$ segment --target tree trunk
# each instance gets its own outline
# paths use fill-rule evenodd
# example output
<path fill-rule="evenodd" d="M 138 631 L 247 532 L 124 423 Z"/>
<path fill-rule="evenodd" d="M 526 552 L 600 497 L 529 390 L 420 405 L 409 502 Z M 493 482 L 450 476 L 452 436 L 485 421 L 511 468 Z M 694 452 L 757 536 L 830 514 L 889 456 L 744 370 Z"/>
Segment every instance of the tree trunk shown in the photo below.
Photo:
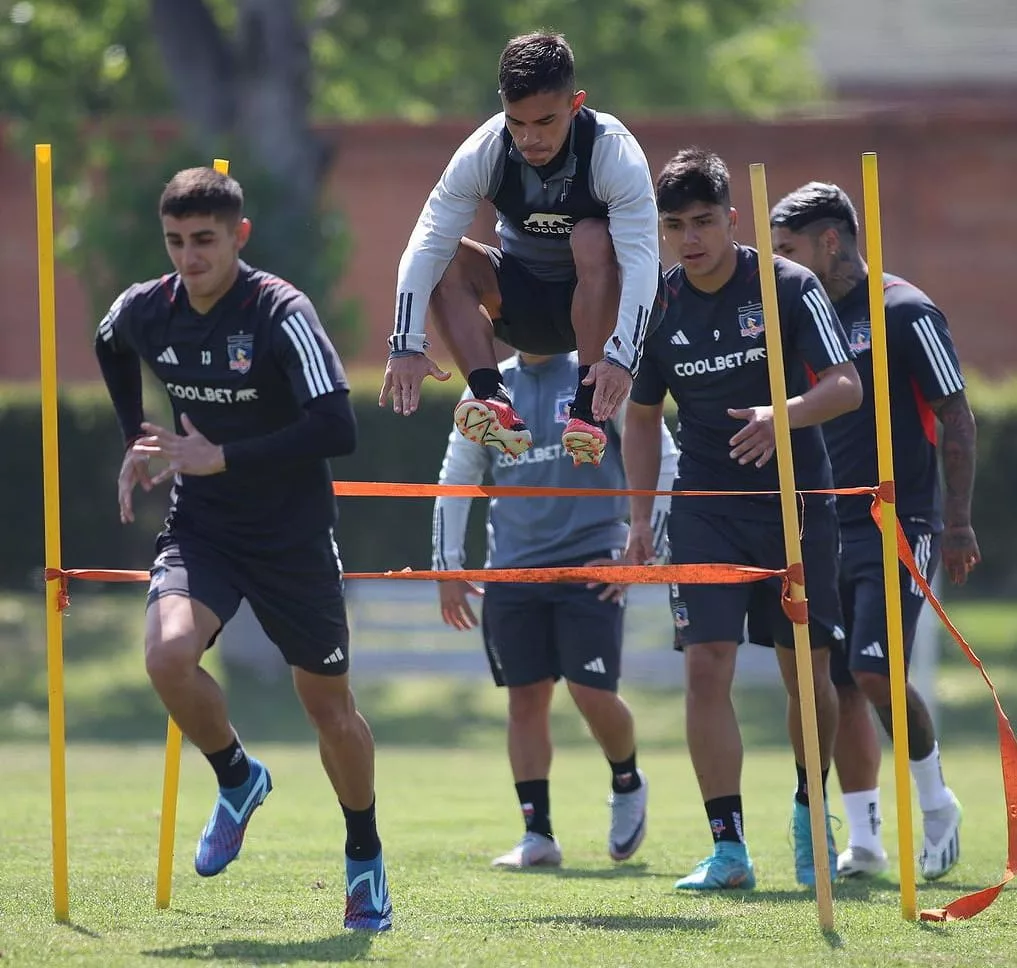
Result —
<path fill-rule="evenodd" d="M 324 148 L 311 130 L 308 119 L 310 100 L 310 56 L 308 32 L 300 17 L 296 0 L 239 0 L 236 37 L 231 42 L 217 25 L 204 0 L 150 0 L 152 22 L 181 115 L 209 139 L 219 142 L 225 134 L 238 134 L 254 163 L 279 183 L 287 197 L 289 213 L 285 220 L 304 225 L 317 200 L 317 187 L 326 161 Z M 266 228 L 277 232 L 285 226 L 275 225 Z"/>

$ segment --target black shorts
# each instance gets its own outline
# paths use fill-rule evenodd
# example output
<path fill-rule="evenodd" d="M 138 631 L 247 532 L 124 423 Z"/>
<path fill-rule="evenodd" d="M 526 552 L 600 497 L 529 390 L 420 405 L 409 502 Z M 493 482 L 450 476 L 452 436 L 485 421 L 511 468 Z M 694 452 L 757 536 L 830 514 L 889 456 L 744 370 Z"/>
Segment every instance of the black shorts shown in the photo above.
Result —
<path fill-rule="evenodd" d="M 495 269 L 501 298 L 501 315 L 493 321 L 495 337 L 517 350 L 534 354 L 549 355 L 570 352 L 578 348 L 572 322 L 572 301 L 577 279 L 574 274 L 567 280 L 551 281 L 537 277 L 515 257 L 495 247 L 484 245 L 485 249 Z M 657 296 L 647 324 L 647 336 L 654 331 L 663 317 L 667 304 L 667 286 L 662 270 L 659 275 Z"/>
<path fill-rule="evenodd" d="M 516 687 L 563 677 L 568 681 L 595 688 L 616 691 L 620 675 L 624 611 L 624 604 L 597 600 L 603 586 L 589 590 L 584 585 L 560 583 L 514 583 L 490 582 L 486 584 L 482 610 L 482 627 L 486 652 L 496 686 Z M 562 566 L 581 564 L 598 557 L 611 558 L 609 553 L 585 556 L 581 561 L 561 562 Z"/>
<path fill-rule="evenodd" d="M 781 600 L 782 584 L 778 578 L 743 584 L 690 584 L 670 586 L 670 600 L 675 629 L 675 648 L 679 650 L 702 642 L 744 642 L 747 617 L 748 640 L 759 645 L 794 648 L 793 624 L 783 611 Z M 774 569 L 787 566 L 781 521 L 759 521 L 693 511 L 683 511 L 678 503 L 668 518 L 671 560 L 675 564 L 723 563 Z M 812 649 L 831 648 L 836 652 L 845 636 L 837 586 L 838 558 L 838 524 L 833 506 L 813 505 L 805 510 L 802 553 L 809 610 L 809 630 Z"/>
<path fill-rule="evenodd" d="M 232 554 L 191 534 L 168 531 L 158 536 L 147 601 L 149 605 L 160 597 L 175 594 L 189 596 L 210 608 L 224 625 L 236 612 L 242 599 L 246 598 L 267 636 L 275 643 L 288 664 L 319 675 L 336 676 L 349 671 L 349 633 L 346 616 L 342 567 L 331 531 L 313 541 L 261 556 Z"/>
<path fill-rule="evenodd" d="M 873 526 L 858 534 L 842 534 L 840 574 L 840 589 L 848 641 L 845 652 L 831 658 L 831 676 L 837 685 L 851 684 L 853 671 L 871 672 L 889 677 L 889 663 L 881 533 Z M 903 564 L 899 562 L 905 664 L 909 664 L 918 622 L 925 600 L 924 594 Z M 924 529 L 909 528 L 903 521 L 916 564 L 927 581 L 931 581 L 939 564 L 941 537 Z"/>

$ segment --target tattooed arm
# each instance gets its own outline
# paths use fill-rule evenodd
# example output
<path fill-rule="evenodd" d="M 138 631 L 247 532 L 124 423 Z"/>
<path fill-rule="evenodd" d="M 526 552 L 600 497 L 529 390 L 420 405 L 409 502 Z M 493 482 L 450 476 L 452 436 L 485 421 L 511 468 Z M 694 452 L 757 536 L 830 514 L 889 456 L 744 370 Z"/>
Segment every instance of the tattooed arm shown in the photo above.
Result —
<path fill-rule="evenodd" d="M 975 472 L 976 444 L 976 428 L 975 419 L 963 390 L 930 403 L 943 428 L 941 451 L 946 492 L 944 513 L 945 527 L 942 544 L 943 563 L 951 580 L 957 584 L 964 584 L 968 574 L 981 560 L 976 537 L 971 525 L 971 506 Z"/>

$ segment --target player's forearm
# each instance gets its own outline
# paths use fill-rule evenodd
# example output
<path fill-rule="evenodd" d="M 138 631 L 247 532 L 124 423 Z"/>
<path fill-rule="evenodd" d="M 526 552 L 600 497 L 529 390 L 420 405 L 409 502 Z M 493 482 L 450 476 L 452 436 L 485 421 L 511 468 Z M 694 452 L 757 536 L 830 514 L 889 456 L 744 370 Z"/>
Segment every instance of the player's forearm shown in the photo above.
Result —
<path fill-rule="evenodd" d="M 947 527 L 965 527 L 970 525 L 973 488 L 975 477 L 976 447 L 977 433 L 975 419 L 964 393 L 960 392 L 945 399 L 936 414 L 943 426 L 942 455 L 945 495 L 944 518 Z"/>
<path fill-rule="evenodd" d="M 646 337 L 648 324 L 657 296 L 659 277 L 659 263 L 656 248 L 643 244 L 617 244 L 616 253 L 621 269 L 621 288 L 618 319 L 613 333 L 604 346 L 604 357 L 610 359 L 633 371 L 641 354 L 643 343 Z"/>
<path fill-rule="evenodd" d="M 832 367 L 820 374 L 818 382 L 807 393 L 788 399 L 789 424 L 792 430 L 823 423 L 858 408 L 862 401 L 862 386 L 853 364 L 848 363 Z"/>
<path fill-rule="evenodd" d="M 470 507 L 472 502 L 470 498 L 439 498 L 435 502 L 432 523 L 432 560 L 434 570 L 455 570 L 461 568 L 465 560 L 464 548 Z"/>
<path fill-rule="evenodd" d="M 660 413 L 655 408 L 639 407 L 630 402 L 626 416 L 625 431 L 622 440 L 622 456 L 628 487 L 637 490 L 656 490 L 661 467 Z M 630 517 L 633 524 L 651 522 L 654 500 L 653 496 L 630 496 Z M 640 414 L 639 410 L 648 411 L 654 415 Z"/>
<path fill-rule="evenodd" d="M 336 392 L 315 399 L 305 408 L 299 419 L 275 432 L 223 444 L 223 454 L 227 470 L 259 467 L 291 461 L 322 459 L 349 455 L 356 447 L 356 423 L 354 414 L 346 392 Z"/>
<path fill-rule="evenodd" d="M 133 353 L 117 353 L 102 338 L 96 338 L 95 351 L 102 375 L 110 397 L 125 444 L 142 435 L 141 425 L 144 420 L 142 376 L 140 359 Z"/>

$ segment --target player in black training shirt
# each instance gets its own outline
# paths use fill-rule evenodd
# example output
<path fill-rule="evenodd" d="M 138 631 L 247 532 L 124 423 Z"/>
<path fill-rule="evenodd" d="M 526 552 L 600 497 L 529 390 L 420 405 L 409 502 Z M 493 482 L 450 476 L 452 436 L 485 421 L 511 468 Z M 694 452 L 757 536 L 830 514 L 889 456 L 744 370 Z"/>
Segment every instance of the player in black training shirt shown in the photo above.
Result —
<path fill-rule="evenodd" d="M 288 283 L 239 261 L 252 226 L 243 215 L 243 192 L 235 180 L 205 167 L 178 172 L 168 184 L 160 201 L 161 228 L 175 273 L 127 288 L 99 325 L 95 348 L 127 446 L 119 478 L 121 520 L 133 521 L 131 491 L 172 478 L 169 513 L 157 543 L 148 596 L 145 650 L 148 675 L 170 715 L 213 767 L 220 787 L 215 807 L 197 846 L 195 868 L 202 877 L 218 874 L 238 855 L 249 818 L 273 788 L 267 768 L 243 749 L 230 723 L 223 691 L 199 663 L 244 597 L 292 668 L 295 689 L 317 732 L 323 763 L 346 817 L 347 927 L 381 931 L 391 926 L 391 906 L 375 819 L 372 736 L 356 707 L 349 683 L 349 637 L 344 604 L 342 568 L 332 529 L 336 519 L 328 457 L 349 454 L 355 447 L 356 427 L 343 368 L 307 297 Z M 174 431 L 145 422 L 142 403 L 141 360 L 165 386 L 174 413 Z M 157 474 L 148 469 L 151 457 L 167 462 Z"/>
<path fill-rule="evenodd" d="M 884 273 L 883 283 L 888 351 L 890 406 L 897 513 L 920 567 L 931 581 L 941 554 L 950 579 L 962 584 L 980 557 L 970 518 L 975 459 L 975 422 L 964 392 L 964 383 L 946 319 L 927 295 L 901 278 Z M 866 497 L 837 497 L 842 541 L 841 586 L 848 636 L 847 656 L 836 655 L 831 667 L 840 698 L 841 718 L 835 760 L 849 822 L 849 844 L 837 863 L 846 876 L 881 873 L 889 865 L 881 841 L 879 791 L 880 743 L 868 711 L 869 698 L 888 734 L 892 724 L 881 540 Z M 772 209 L 771 224 L 775 250 L 815 271 L 830 296 L 844 325 L 865 390 L 864 407 L 825 424 L 823 428 L 838 488 L 878 482 L 867 266 L 857 250 L 858 218 L 850 198 L 836 185 L 812 182 L 789 194 Z M 960 805 L 944 781 L 934 723 L 920 694 L 908 684 L 909 756 L 923 814 L 924 842 L 918 865 L 929 880 L 944 875 L 959 859 Z M 905 656 L 908 660 L 924 598 L 920 588 L 900 565 Z M 944 509 L 939 487 L 935 419 L 942 423 L 946 498 Z"/>
<path fill-rule="evenodd" d="M 631 488 L 652 488 L 659 462 L 659 423 L 668 391 L 678 404 L 679 471 L 675 489 L 776 491 L 778 487 L 757 251 L 734 243 L 737 214 L 730 204 L 729 175 L 721 158 L 698 149 L 686 149 L 668 162 L 657 179 L 657 201 L 666 242 L 680 263 L 669 271 L 669 304 L 663 323 L 648 339 L 627 412 L 623 452 Z M 747 615 L 750 640 L 774 645 L 789 696 L 789 731 L 800 772 L 794 803 L 795 873 L 800 884 L 815 883 L 792 626 L 781 609 L 779 581 L 763 583 L 671 586 L 671 601 L 677 647 L 685 653 L 687 738 L 714 841 L 714 853 L 674 885 L 678 889 L 752 888 L 756 880 L 745 840 L 740 782 L 742 746 L 731 694 L 737 650 Z M 832 472 L 818 424 L 860 406 L 861 390 L 837 316 L 813 273 L 778 257 L 775 264 L 796 482 L 800 490 L 830 488 Z M 714 562 L 774 568 L 786 566 L 779 497 L 674 497 L 669 526 L 673 563 Z M 844 637 L 836 584 L 837 527 L 831 498 L 810 494 L 805 501 L 802 538 L 824 786 L 836 732 L 837 704 L 829 669 L 830 650 Z M 648 499 L 633 499 L 629 559 L 640 563 L 652 557 Z M 835 870 L 835 848 L 827 822 L 831 869 Z M 651 440 L 650 426 L 658 426 L 658 437 Z"/>

